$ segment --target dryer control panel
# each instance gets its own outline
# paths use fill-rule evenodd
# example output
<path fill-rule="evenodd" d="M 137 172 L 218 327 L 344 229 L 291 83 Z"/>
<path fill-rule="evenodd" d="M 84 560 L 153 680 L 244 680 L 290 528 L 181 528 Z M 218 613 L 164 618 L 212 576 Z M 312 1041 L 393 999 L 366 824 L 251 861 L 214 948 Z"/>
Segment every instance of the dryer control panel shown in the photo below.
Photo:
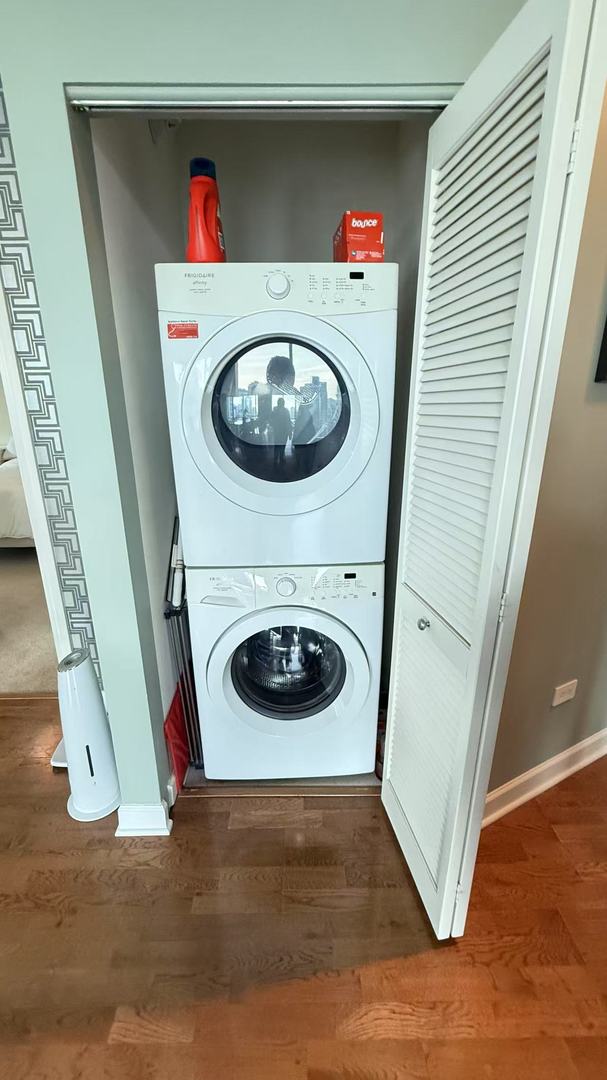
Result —
<path fill-rule="evenodd" d="M 397 309 L 398 265 L 393 263 L 276 263 L 229 263 L 224 264 L 159 264 L 155 267 L 159 310 L 164 311 L 237 317 L 260 311 L 281 309 L 326 316 Z"/>
<path fill-rule="evenodd" d="M 186 570 L 188 604 L 205 604 L 249 610 L 260 607 L 283 606 L 314 606 L 335 610 L 346 602 L 382 600 L 384 590 L 384 565 L 368 565 L 261 568 L 251 569 L 200 569 Z"/>

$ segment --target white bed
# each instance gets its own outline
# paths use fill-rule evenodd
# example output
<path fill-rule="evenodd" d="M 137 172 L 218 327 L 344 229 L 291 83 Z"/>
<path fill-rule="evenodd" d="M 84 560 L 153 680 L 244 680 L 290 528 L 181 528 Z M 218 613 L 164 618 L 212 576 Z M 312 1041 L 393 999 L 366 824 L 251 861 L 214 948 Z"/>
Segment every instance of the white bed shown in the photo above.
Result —
<path fill-rule="evenodd" d="M 16 456 L 0 462 L 0 547 L 23 547 L 34 546 L 32 530 L 26 503 L 18 462 Z"/>

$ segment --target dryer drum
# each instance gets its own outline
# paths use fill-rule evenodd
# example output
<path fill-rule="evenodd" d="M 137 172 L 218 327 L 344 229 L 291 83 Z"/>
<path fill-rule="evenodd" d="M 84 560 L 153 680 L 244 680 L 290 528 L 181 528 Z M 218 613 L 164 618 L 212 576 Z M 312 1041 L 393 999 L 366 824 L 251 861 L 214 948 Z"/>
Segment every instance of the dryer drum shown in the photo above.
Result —
<path fill-rule="evenodd" d="M 233 683 L 241 699 L 258 713 L 282 719 L 298 719 L 313 715 L 328 707 L 343 689 L 346 673 L 346 662 L 340 647 L 327 635 L 305 627 L 283 626 L 261 631 L 243 642 L 234 653 L 231 666 Z"/>
<path fill-rule="evenodd" d="M 245 472 L 263 481 L 277 483 L 301 481 L 320 471 L 339 454 L 347 435 L 351 417 L 350 397 L 342 376 L 329 357 L 311 343 L 283 335 L 256 340 L 240 349 L 225 366 L 214 389 L 211 408 L 215 434 L 227 456 Z"/>

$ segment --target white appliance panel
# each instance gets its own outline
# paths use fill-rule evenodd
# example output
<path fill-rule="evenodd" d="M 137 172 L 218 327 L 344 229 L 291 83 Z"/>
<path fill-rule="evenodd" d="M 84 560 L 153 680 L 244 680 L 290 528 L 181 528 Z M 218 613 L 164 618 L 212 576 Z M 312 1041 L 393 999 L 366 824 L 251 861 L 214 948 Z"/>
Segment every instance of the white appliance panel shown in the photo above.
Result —
<path fill-rule="evenodd" d="M 383 608 L 383 566 L 325 566 L 186 570 L 194 664 L 206 774 L 213 779 L 259 779 L 348 775 L 373 771 L 374 766 L 378 708 Z"/>
<path fill-rule="evenodd" d="M 397 267 L 393 265 L 291 264 L 278 268 L 263 264 L 197 265 L 158 265 L 159 322 L 174 467 L 186 565 L 201 567 L 303 563 L 379 562 L 384 559 L 391 443 L 395 353 Z M 266 378 L 274 350 L 284 365 L 291 360 L 297 377 Z M 275 434 L 274 411 L 282 407 L 290 414 L 285 443 Z M 279 271 L 292 281 L 288 294 L 278 303 L 267 291 L 267 284 L 277 292 Z M 314 413 L 310 426 L 300 420 L 306 409 Z"/>

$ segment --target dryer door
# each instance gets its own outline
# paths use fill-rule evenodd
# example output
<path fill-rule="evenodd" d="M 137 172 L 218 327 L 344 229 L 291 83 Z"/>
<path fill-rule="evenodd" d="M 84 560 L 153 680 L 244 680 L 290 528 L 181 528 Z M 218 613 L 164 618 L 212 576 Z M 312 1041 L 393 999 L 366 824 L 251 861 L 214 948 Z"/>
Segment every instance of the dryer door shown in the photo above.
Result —
<path fill-rule="evenodd" d="M 218 641 L 209 658 L 207 669 L 207 687 L 211 699 L 224 709 L 226 700 L 236 716 L 252 727 L 266 734 L 290 738 L 321 730 L 337 719 L 357 715 L 368 696 L 371 680 L 367 656 L 358 638 L 340 621 L 326 614 L 302 607 L 283 607 L 259 610 L 233 624 Z"/>
<path fill-rule="evenodd" d="M 229 323 L 205 343 L 193 361 L 185 379 L 182 398 L 182 421 L 186 444 L 200 472 L 222 494 L 241 507 L 273 515 L 289 515 L 314 510 L 338 498 L 358 479 L 372 455 L 379 429 L 379 401 L 373 376 L 360 351 L 340 330 L 318 318 L 299 313 L 283 311 L 258 313 Z"/>

